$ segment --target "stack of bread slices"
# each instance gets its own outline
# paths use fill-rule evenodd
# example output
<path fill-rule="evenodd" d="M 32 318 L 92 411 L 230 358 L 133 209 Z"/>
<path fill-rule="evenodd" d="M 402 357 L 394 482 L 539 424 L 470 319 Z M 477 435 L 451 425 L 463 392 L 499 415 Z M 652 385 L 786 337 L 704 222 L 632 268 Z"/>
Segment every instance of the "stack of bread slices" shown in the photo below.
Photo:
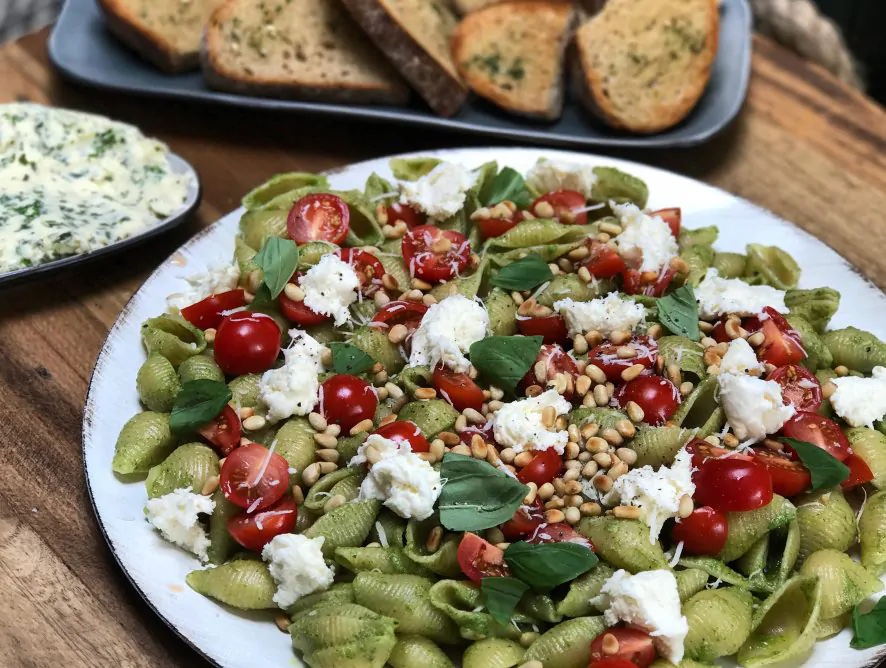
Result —
<path fill-rule="evenodd" d="M 655 133 L 678 123 L 692 110 L 706 87 L 717 46 L 719 16 L 716 0 L 542 0 L 99 0 L 112 32 L 161 69 L 173 73 L 202 67 L 207 83 L 214 88 L 241 93 L 335 102 L 403 104 L 414 89 L 437 114 L 451 117 L 459 112 L 471 92 L 511 114 L 553 121 L 561 116 L 568 80 L 572 81 L 575 95 L 588 112 L 613 127 L 640 133 Z"/>

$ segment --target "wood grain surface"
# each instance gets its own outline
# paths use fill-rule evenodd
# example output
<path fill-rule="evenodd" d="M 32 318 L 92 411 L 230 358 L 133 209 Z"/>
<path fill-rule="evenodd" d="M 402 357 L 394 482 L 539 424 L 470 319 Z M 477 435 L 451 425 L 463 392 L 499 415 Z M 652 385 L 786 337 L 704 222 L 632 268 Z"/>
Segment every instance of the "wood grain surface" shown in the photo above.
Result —
<path fill-rule="evenodd" d="M 0 101 L 29 100 L 96 112 L 139 125 L 146 134 L 158 136 L 197 168 L 203 180 L 204 201 L 195 219 L 178 230 L 125 253 L 39 282 L 0 290 L 0 578 L 0 665 L 9 667 L 64 666 L 201 666 L 206 664 L 155 617 L 119 571 L 98 530 L 85 488 L 80 443 L 81 414 L 90 373 L 110 324 L 148 273 L 194 232 L 236 207 L 243 192 L 277 172 L 291 170 L 319 171 L 394 152 L 488 143 L 471 137 L 308 116 L 264 113 L 128 97 L 63 84 L 47 63 L 45 31 L 0 48 Z M 654 164 L 715 184 L 791 220 L 832 246 L 883 289 L 886 283 L 886 114 L 879 106 L 765 39 L 756 39 L 749 98 L 739 119 L 706 146 L 685 150 L 616 152 L 617 156 Z"/>

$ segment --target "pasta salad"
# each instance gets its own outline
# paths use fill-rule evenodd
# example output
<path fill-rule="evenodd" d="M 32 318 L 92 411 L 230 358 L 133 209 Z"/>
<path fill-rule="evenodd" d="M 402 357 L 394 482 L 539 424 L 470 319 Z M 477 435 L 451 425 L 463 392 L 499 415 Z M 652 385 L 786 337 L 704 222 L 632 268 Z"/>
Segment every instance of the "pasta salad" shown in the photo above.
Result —
<path fill-rule="evenodd" d="M 246 195 L 232 262 L 192 277 L 140 328 L 146 356 L 135 383 L 144 410 L 126 422 L 115 445 L 114 473 L 145 478 L 147 521 L 166 539 L 202 561 L 185 579 L 192 590 L 236 609 L 269 611 L 309 667 L 698 668 L 730 656 L 743 667 L 806 661 L 815 642 L 851 627 L 853 649 L 886 644 L 886 600 L 871 606 L 886 566 L 886 386 L 886 343 L 857 328 L 828 329 L 841 297 L 831 288 L 797 289 L 800 267 L 788 252 L 754 242 L 742 253 L 716 251 L 717 227 L 683 228 L 680 208 L 648 210 L 646 183 L 615 168 L 541 160 L 525 175 L 492 162 L 472 169 L 431 158 L 392 159 L 393 182 L 373 173 L 362 190 L 334 191 L 322 174 L 280 174 Z"/>

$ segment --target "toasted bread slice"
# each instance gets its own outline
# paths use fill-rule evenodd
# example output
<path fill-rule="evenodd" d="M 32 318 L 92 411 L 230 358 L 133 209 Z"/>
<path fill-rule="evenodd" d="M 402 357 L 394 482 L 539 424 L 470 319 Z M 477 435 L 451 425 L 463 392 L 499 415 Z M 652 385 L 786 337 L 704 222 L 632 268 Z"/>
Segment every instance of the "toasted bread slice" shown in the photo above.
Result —
<path fill-rule="evenodd" d="M 326 101 L 363 103 L 403 103 L 408 97 L 408 87 L 366 37 L 337 0 L 290 0 L 278 3 L 265 3 L 252 0 L 228 0 L 211 15 L 201 51 L 204 75 L 208 84 L 214 88 L 235 92 Z"/>
<path fill-rule="evenodd" d="M 450 52 L 450 39 L 458 21 L 447 4 L 437 0 L 342 0 L 359 24 L 418 93 L 424 98 L 434 111 L 443 116 L 451 116 L 459 110 L 467 97 L 468 91 L 458 74 Z"/>
<path fill-rule="evenodd" d="M 465 16 L 457 28 L 452 39 L 452 53 L 460 74 L 474 92 L 506 110 L 517 114 L 544 119 L 556 119 L 562 113 L 564 84 L 564 56 L 571 34 L 575 13 L 571 3 L 554 0 L 529 2 L 525 1 L 494 4 Z"/>
<path fill-rule="evenodd" d="M 202 34 L 212 11 L 225 0 L 191 0 L 187 3 L 180 0 L 99 0 L 99 4 L 105 15 L 108 28 L 123 42 L 147 60 L 163 70 L 172 73 L 195 69 L 199 66 L 199 53 Z"/>
<path fill-rule="evenodd" d="M 654 133 L 671 127 L 680 121 L 693 109 L 707 85 L 718 44 L 719 15 L 716 0 L 609 0 L 601 12 L 584 24 L 575 34 L 577 58 L 574 80 L 581 100 L 590 111 L 611 126 L 639 133 Z"/>

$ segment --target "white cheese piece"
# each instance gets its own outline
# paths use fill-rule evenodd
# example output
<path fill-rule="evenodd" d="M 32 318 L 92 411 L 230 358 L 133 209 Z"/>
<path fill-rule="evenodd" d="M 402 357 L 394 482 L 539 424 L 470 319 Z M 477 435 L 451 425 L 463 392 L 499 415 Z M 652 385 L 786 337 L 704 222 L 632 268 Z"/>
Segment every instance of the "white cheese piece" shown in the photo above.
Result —
<path fill-rule="evenodd" d="M 475 183 L 477 175 L 458 164 L 447 162 L 441 162 L 429 173 L 413 181 L 405 181 L 400 183 L 401 194 L 400 203 L 417 207 L 431 218 L 437 220 L 443 220 L 456 214 L 463 208 L 467 192 Z"/>
<path fill-rule="evenodd" d="M 392 440 L 376 434 L 370 434 L 367 438 L 358 448 L 356 455 L 349 461 L 348 465 L 354 467 L 360 466 L 367 463 L 368 459 L 366 453 L 369 448 L 377 451 L 379 459 L 386 458 L 386 457 L 396 455 L 400 448 L 399 444 Z"/>
<path fill-rule="evenodd" d="M 352 266 L 334 254 L 329 253 L 325 255 L 299 279 L 299 284 L 305 293 L 304 304 L 315 313 L 332 317 L 336 326 L 342 326 L 350 317 L 349 306 L 357 300 L 360 280 Z"/>
<path fill-rule="evenodd" d="M 317 403 L 320 385 L 318 376 L 323 370 L 321 359 L 324 346 L 303 331 L 294 329 L 289 331 L 291 342 L 289 347 L 283 351 L 285 362 L 280 368 L 268 370 L 263 374 L 259 384 L 260 399 L 268 408 L 268 420 L 278 421 L 294 415 L 307 415 Z"/>
<path fill-rule="evenodd" d="M 632 203 L 616 204 L 610 201 L 610 207 L 619 219 L 624 231 L 614 239 L 620 254 L 624 257 L 634 259 L 638 253 L 642 256 L 639 270 L 643 272 L 659 272 L 679 251 L 677 242 L 667 224 L 659 216 L 649 216 Z"/>
<path fill-rule="evenodd" d="M 389 443 L 378 443 L 383 456 L 370 467 L 367 475 L 360 486 L 359 499 L 377 499 L 383 501 L 384 505 L 403 518 L 423 520 L 431 516 L 442 489 L 441 475 L 428 462 L 412 452 L 408 444 L 402 444 L 391 450 Z M 352 459 L 352 463 L 360 457 L 359 451 L 358 456 Z"/>
<path fill-rule="evenodd" d="M 719 373 L 737 373 L 735 374 L 747 373 L 753 370 L 763 371 L 765 367 L 759 362 L 753 349 L 745 339 L 741 338 L 737 338 L 730 342 L 728 348 L 719 365 Z"/>
<path fill-rule="evenodd" d="M 174 312 L 196 303 L 212 295 L 232 290 L 237 288 L 240 276 L 239 268 L 235 265 L 216 264 L 205 272 L 183 278 L 190 285 L 186 291 L 170 294 L 167 298 L 167 308 L 168 312 Z"/>
<path fill-rule="evenodd" d="M 638 506 L 641 510 L 641 516 L 650 528 L 650 543 L 655 543 L 666 520 L 677 517 L 681 499 L 684 495 L 691 497 L 696 489 L 691 477 L 692 471 L 691 456 L 684 447 L 676 456 L 671 466 L 662 466 L 656 471 L 649 465 L 634 469 L 617 479 L 611 490 L 603 499 L 604 503 L 611 506 L 616 504 Z"/>
<path fill-rule="evenodd" d="M 592 605 L 604 610 L 604 621 L 611 626 L 623 622 L 641 628 L 649 633 L 659 654 L 673 664 L 678 665 L 684 657 L 684 642 L 688 632 L 688 621 L 682 614 L 676 579 L 671 570 L 650 570 L 631 575 L 624 570 L 617 570 L 602 586 L 599 596 L 592 599 Z"/>
<path fill-rule="evenodd" d="M 490 326 L 489 314 L 481 304 L 462 295 L 457 294 L 448 297 L 430 307 L 423 317 L 419 326 L 412 338 L 412 346 L 409 362 L 409 366 L 427 366 L 432 369 L 442 362 L 446 366 L 457 372 L 466 372 L 471 366 L 465 355 L 473 343 L 485 338 Z"/>
<path fill-rule="evenodd" d="M 522 399 L 507 403 L 496 412 L 492 420 L 495 438 L 500 445 L 511 448 L 518 453 L 527 450 L 545 450 L 553 448 L 561 456 L 568 441 L 568 432 L 547 428 L 542 421 L 543 410 L 547 407 L 553 407 L 558 417 L 571 411 L 571 404 L 567 401 L 554 389 L 550 389 L 534 397 Z"/>
<path fill-rule="evenodd" d="M 192 493 L 189 488 L 180 488 L 165 495 L 147 500 L 145 512 L 148 521 L 158 530 L 165 539 L 196 555 L 204 562 L 208 560 L 207 552 L 210 542 L 206 532 L 197 517 L 201 514 L 209 515 L 215 510 L 215 502 L 208 496 Z"/>
<path fill-rule="evenodd" d="M 586 199 L 591 199 L 592 191 L 597 179 L 591 166 L 572 162 L 556 160 L 550 160 L 542 158 L 527 172 L 525 180 L 527 185 L 537 192 L 543 194 L 554 191 L 563 190 L 572 190 L 582 193 Z"/>
<path fill-rule="evenodd" d="M 645 308 L 632 300 L 622 298 L 618 293 L 614 292 L 602 298 L 596 298 L 590 301 L 577 302 L 571 299 L 565 299 L 555 302 L 553 306 L 565 319 L 570 335 L 583 334 L 594 330 L 599 332 L 605 337 L 609 337 L 615 330 L 632 331 L 645 319 Z"/>
<path fill-rule="evenodd" d="M 303 597 L 328 588 L 334 581 L 334 570 L 326 564 L 322 552 L 322 547 L 325 541 L 324 537 L 309 538 L 300 534 L 287 533 L 275 536 L 262 550 L 262 557 L 269 565 L 269 571 L 277 585 L 277 590 L 272 600 L 281 608 L 287 608 Z"/>
<path fill-rule="evenodd" d="M 744 443 L 755 443 L 764 439 L 767 435 L 777 432 L 795 412 L 793 405 L 784 403 L 780 385 L 776 382 L 742 374 L 722 373 L 718 377 L 720 389 L 720 403 L 726 414 L 728 423 L 737 438 Z"/>
<path fill-rule="evenodd" d="M 695 291 L 701 317 L 711 319 L 728 314 L 747 316 L 759 314 L 768 306 L 781 313 L 788 312 L 784 301 L 785 292 L 767 285 L 752 286 L 739 279 L 725 279 L 720 277 L 716 269 L 710 267 L 702 281 Z"/>
<path fill-rule="evenodd" d="M 872 369 L 872 377 L 864 378 L 850 376 L 834 378 L 832 381 L 838 389 L 830 396 L 830 401 L 836 413 L 850 425 L 854 427 L 866 426 L 873 429 L 873 422 L 883 419 L 886 414 L 886 368 L 879 366 Z"/>

